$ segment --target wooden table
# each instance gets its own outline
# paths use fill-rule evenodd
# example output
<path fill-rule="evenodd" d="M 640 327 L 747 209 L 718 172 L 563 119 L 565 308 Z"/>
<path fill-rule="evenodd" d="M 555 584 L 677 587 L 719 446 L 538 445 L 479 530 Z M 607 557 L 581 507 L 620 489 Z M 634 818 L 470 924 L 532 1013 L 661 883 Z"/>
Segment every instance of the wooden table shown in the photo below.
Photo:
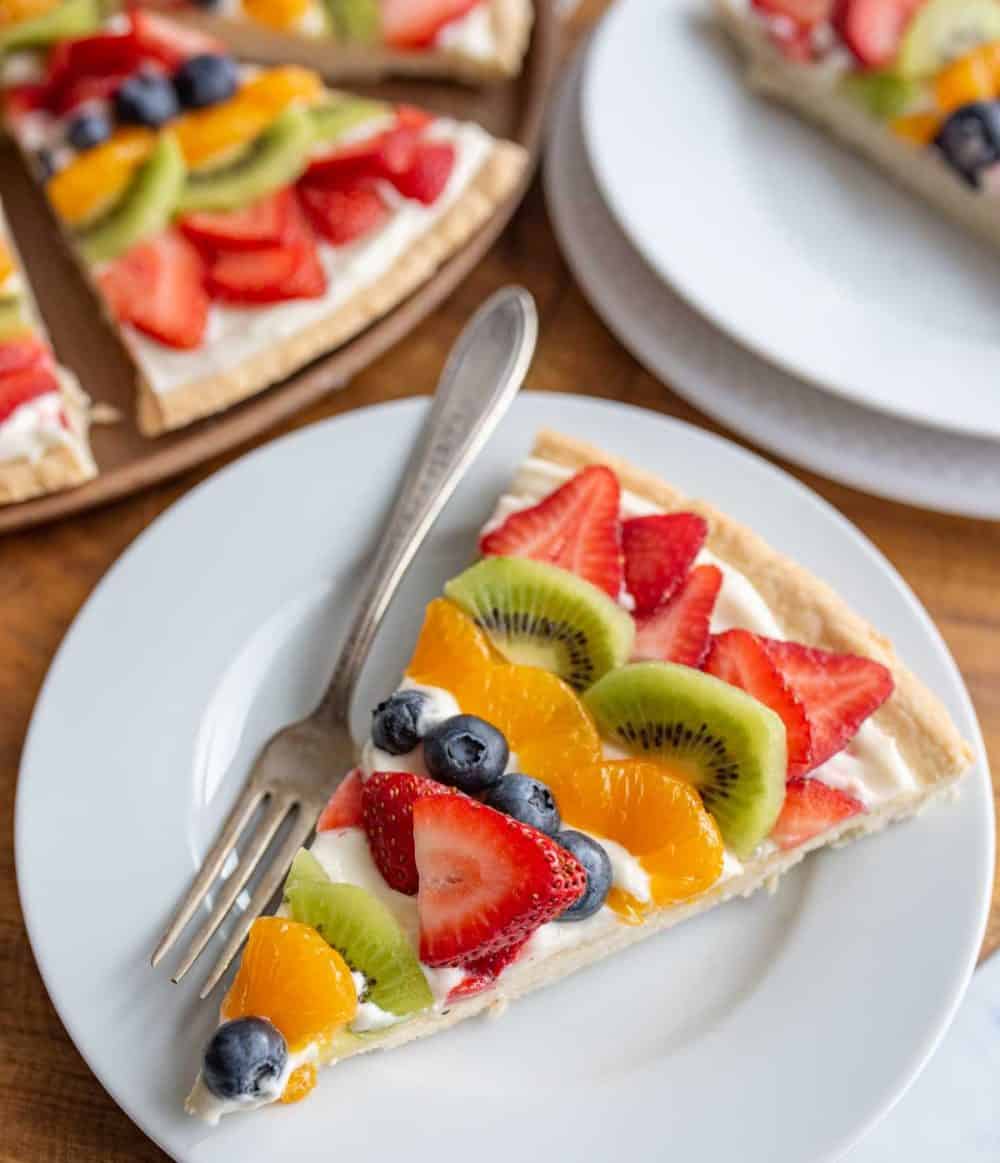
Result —
<path fill-rule="evenodd" d="M 0 1160 L 22 1163 L 110 1163 L 166 1159 L 108 1098 L 71 1043 L 45 993 L 24 931 L 16 893 L 13 850 L 13 803 L 19 756 L 31 711 L 52 655 L 81 605 L 115 559 L 154 518 L 190 488 L 234 458 L 237 452 L 165 485 L 88 515 L 0 541 L 0 792 L 2 819 L 0 862 Z M 432 389 L 446 351 L 471 313 L 492 290 L 508 282 L 522 283 L 535 295 L 541 316 L 541 338 L 527 387 L 608 397 L 684 419 L 746 444 L 697 412 L 639 367 L 602 324 L 575 285 L 557 248 L 537 181 L 505 236 L 462 288 L 423 326 L 345 389 L 273 435 L 355 408 Z M 935 619 L 956 658 L 976 703 L 994 768 L 1000 771 L 1000 525 L 942 516 L 875 499 L 784 465 L 856 523 L 901 571 Z M 996 896 L 983 956 L 1000 946 L 1000 896 Z M 592 0 L 577 14 L 572 32 L 577 36 L 601 8 L 600 0 Z"/>

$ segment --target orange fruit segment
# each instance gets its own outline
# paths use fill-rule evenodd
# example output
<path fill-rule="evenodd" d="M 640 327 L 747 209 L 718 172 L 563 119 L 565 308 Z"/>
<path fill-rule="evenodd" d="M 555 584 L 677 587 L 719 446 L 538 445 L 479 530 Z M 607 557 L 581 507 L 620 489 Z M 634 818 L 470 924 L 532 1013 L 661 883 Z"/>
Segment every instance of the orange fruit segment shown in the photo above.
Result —
<path fill-rule="evenodd" d="M 925 146 L 931 142 L 936 135 L 943 119 L 938 113 L 925 111 L 906 115 L 896 118 L 889 122 L 890 130 L 898 137 L 919 146 Z"/>
<path fill-rule="evenodd" d="M 934 80 L 935 99 L 940 112 L 949 113 L 969 103 L 994 99 L 1000 90 L 1000 43 L 994 42 L 979 46 L 946 66 Z"/>
<path fill-rule="evenodd" d="M 284 1104 L 292 1104 L 301 1101 L 314 1089 L 317 1081 L 317 1069 L 313 1063 L 306 1063 L 299 1067 L 291 1073 L 279 1101 Z"/>
<path fill-rule="evenodd" d="M 282 1032 L 290 1051 L 295 1051 L 314 1041 L 325 1043 L 344 1025 L 353 1019 L 357 1010 L 357 993 L 349 968 L 342 957 L 310 926 L 281 917 L 264 917 L 254 921 L 239 970 L 222 1004 L 221 1015 L 224 1020 L 247 1016 L 264 1017 Z"/>
<path fill-rule="evenodd" d="M 55 7 L 61 0 L 0 0 L 0 27 L 17 24 L 43 15 Z"/>
<path fill-rule="evenodd" d="M 0 286 L 2 286 L 15 269 L 13 257 L 8 247 L 0 239 Z"/>
<path fill-rule="evenodd" d="M 724 846 L 718 826 L 704 805 L 695 787 L 671 775 L 664 766 L 644 760 L 607 761 L 576 769 L 568 778 L 550 784 L 565 822 L 621 844 L 636 857 L 650 877 L 651 897 L 658 906 L 678 903 L 701 893 L 717 881 L 723 869 Z M 620 911 L 634 907 L 632 898 L 616 900 Z"/>
<path fill-rule="evenodd" d="M 188 113 L 170 124 L 177 137 L 187 166 L 196 168 L 246 145 L 262 132 L 291 104 L 313 104 L 323 95 L 324 87 L 319 74 L 293 65 L 264 70 L 244 84 L 235 96 L 214 106 Z"/>
<path fill-rule="evenodd" d="M 129 184 L 135 171 L 149 156 L 152 151 L 156 136 L 152 130 L 135 127 L 119 129 L 105 142 L 80 154 L 48 181 L 47 190 L 50 201 L 62 220 L 73 227 L 96 217 L 122 195 Z"/>
<path fill-rule="evenodd" d="M 419 637 L 406 672 L 408 677 L 420 683 L 448 689 L 465 711 L 465 701 L 477 695 L 483 687 L 489 669 L 501 661 L 499 654 L 495 653 L 486 635 L 452 602 L 444 598 L 437 598 L 428 605 Z"/>
<path fill-rule="evenodd" d="M 312 0 L 243 0 L 243 11 L 258 23 L 276 30 L 288 30 L 297 28 L 306 13 L 310 9 Z"/>

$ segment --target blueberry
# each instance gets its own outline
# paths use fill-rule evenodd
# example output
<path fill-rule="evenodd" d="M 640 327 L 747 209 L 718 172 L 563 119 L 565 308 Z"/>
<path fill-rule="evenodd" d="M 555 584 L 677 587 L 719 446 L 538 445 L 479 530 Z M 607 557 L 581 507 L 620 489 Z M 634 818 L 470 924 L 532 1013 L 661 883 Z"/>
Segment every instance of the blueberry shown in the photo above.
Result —
<path fill-rule="evenodd" d="M 156 128 L 178 115 L 179 106 L 175 90 L 170 80 L 157 72 L 143 71 L 130 76 L 121 84 L 116 92 L 114 102 L 117 119 L 122 123 L 139 125 Z"/>
<path fill-rule="evenodd" d="M 428 697 L 418 690 L 400 690 L 377 706 L 373 713 L 372 740 L 375 746 L 393 755 L 401 755 L 413 750 L 421 740 L 420 719 L 428 703 Z"/>
<path fill-rule="evenodd" d="M 978 187 L 982 172 L 1000 160 L 1000 101 L 970 103 L 952 113 L 940 128 L 934 142 L 947 162 L 972 186 Z"/>
<path fill-rule="evenodd" d="M 88 150 L 101 143 L 111 136 L 112 128 L 110 120 L 103 112 L 91 111 L 80 114 L 71 121 L 68 127 L 66 135 L 69 144 L 76 150 L 82 152 Z"/>
<path fill-rule="evenodd" d="M 561 819 L 553 793 L 544 783 L 526 775 L 514 773 L 501 775 L 500 780 L 485 794 L 484 801 L 487 805 L 547 834 L 554 834 L 559 830 Z"/>
<path fill-rule="evenodd" d="M 204 53 L 190 58 L 180 66 L 174 76 L 173 81 L 177 96 L 182 105 L 189 108 L 200 108 L 216 104 L 228 99 L 236 92 L 239 82 L 238 70 L 233 58 L 222 54 Z"/>
<path fill-rule="evenodd" d="M 287 1047 L 283 1036 L 268 1020 L 254 1017 L 244 1017 L 226 1023 L 219 1027 L 206 1048 L 202 1070 L 203 1082 L 213 1094 L 223 1099 L 264 1098 L 273 1096 L 274 1086 L 287 1063 Z"/>
<path fill-rule="evenodd" d="M 473 715 L 458 715 L 445 720 L 430 731 L 424 739 L 424 757 L 428 772 L 434 779 L 471 794 L 486 790 L 497 783 L 505 770 L 509 755 L 508 745 L 503 735 L 492 725 Z"/>
<path fill-rule="evenodd" d="M 585 919 L 598 911 L 604 903 L 612 884 L 612 868 L 610 859 L 605 849 L 591 837 L 578 831 L 568 830 L 555 834 L 554 839 L 574 856 L 584 868 L 587 876 L 587 886 L 583 897 L 555 919 L 559 921 L 577 921 Z"/>

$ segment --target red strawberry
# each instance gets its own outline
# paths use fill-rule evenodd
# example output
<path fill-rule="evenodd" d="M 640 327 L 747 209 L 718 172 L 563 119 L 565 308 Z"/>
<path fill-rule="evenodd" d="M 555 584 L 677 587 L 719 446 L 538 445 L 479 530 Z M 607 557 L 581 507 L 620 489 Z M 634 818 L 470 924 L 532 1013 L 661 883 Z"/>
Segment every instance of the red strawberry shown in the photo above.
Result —
<path fill-rule="evenodd" d="M 782 849 L 793 848 L 842 821 L 864 811 L 864 804 L 845 792 L 830 787 L 817 779 L 795 778 L 787 783 L 783 807 L 769 837 Z"/>
<path fill-rule="evenodd" d="M 469 974 L 448 993 L 446 1001 L 450 1003 L 474 996 L 492 986 L 505 968 L 515 960 L 530 937 L 531 933 L 527 933 L 522 940 L 511 945 L 497 953 L 465 962 L 463 966 Z"/>
<path fill-rule="evenodd" d="M 201 344 L 207 323 L 209 302 L 203 286 L 204 271 L 201 259 L 194 247 L 177 232 L 171 230 L 135 245 L 110 264 L 99 276 L 100 287 L 112 312 L 119 321 L 130 323 L 140 330 L 169 346 L 181 349 L 195 348 Z"/>
<path fill-rule="evenodd" d="M 535 506 L 513 513 L 497 528 L 480 539 L 480 550 L 485 555 L 521 556 L 552 563 L 576 574 L 617 598 L 623 583 L 618 521 L 620 490 L 617 478 L 610 468 L 599 464 L 583 469 Z"/>
<path fill-rule="evenodd" d="M 384 223 L 389 215 L 389 209 L 373 184 L 364 181 L 345 183 L 342 188 L 304 183 L 299 188 L 299 195 L 307 217 L 314 230 L 334 246 L 344 245 L 372 232 Z"/>
<path fill-rule="evenodd" d="M 397 123 L 399 127 L 421 130 L 427 127 L 434 119 L 433 115 L 425 110 L 418 107 L 406 104 L 400 104 L 396 108 Z"/>
<path fill-rule="evenodd" d="M 418 146 L 410 164 L 406 169 L 395 174 L 391 179 L 397 190 L 405 197 L 419 201 L 426 205 L 433 204 L 443 191 L 453 170 L 456 154 L 454 145 L 444 142 L 425 142 Z"/>
<path fill-rule="evenodd" d="M 622 524 L 622 543 L 626 587 L 635 601 L 635 614 L 640 617 L 651 612 L 675 593 L 687 575 L 704 543 L 708 529 L 706 521 L 696 514 L 683 512 L 632 518 Z"/>
<path fill-rule="evenodd" d="M 743 690 L 778 714 L 786 728 L 789 776 L 801 775 L 813 767 L 812 732 L 804 707 L 786 682 L 769 653 L 767 640 L 746 630 L 733 629 L 714 636 L 703 670 Z"/>
<path fill-rule="evenodd" d="M 443 26 L 462 17 L 477 4 L 480 0 L 380 0 L 381 27 L 385 42 L 391 47 L 407 49 L 420 48 L 429 45 Z"/>
<path fill-rule="evenodd" d="M 238 251 L 259 249 L 279 245 L 297 230 L 294 190 L 289 186 L 238 210 L 194 212 L 181 218 L 178 224 L 185 236 L 202 250 Z"/>
<path fill-rule="evenodd" d="M 586 872 L 576 859 L 551 838 L 462 794 L 450 792 L 418 800 L 413 807 L 413 835 L 419 882 L 420 959 L 431 966 L 477 964 L 522 944 L 528 935 L 575 903 L 586 890 Z"/>
<path fill-rule="evenodd" d="M 349 827 L 359 827 L 363 825 L 362 791 L 363 783 L 360 769 L 354 769 L 344 779 L 332 795 L 317 822 L 315 830 L 319 833 Z"/>
<path fill-rule="evenodd" d="M 362 803 L 363 821 L 373 859 L 386 882 L 397 891 L 411 895 L 417 894 L 419 881 L 414 852 L 414 804 L 427 798 L 451 794 L 450 789 L 429 779 L 406 772 L 375 772 L 362 785 Z"/>
<path fill-rule="evenodd" d="M 752 6 L 770 16 L 782 17 L 796 25 L 809 27 L 829 21 L 834 5 L 834 0 L 751 0 Z"/>
<path fill-rule="evenodd" d="M 0 377 L 32 367 L 50 362 L 49 350 L 45 342 L 35 335 L 28 335 L 23 337 L 0 341 Z"/>
<path fill-rule="evenodd" d="M 637 631 L 631 660 L 667 661 L 700 668 L 708 651 L 710 642 L 710 620 L 723 579 L 722 571 L 714 565 L 703 565 L 694 569 L 683 583 L 681 589 L 665 604 L 651 614 L 637 619 Z"/>
<path fill-rule="evenodd" d="M 31 367 L 4 375 L 0 380 L 0 423 L 4 422 L 18 408 L 36 398 L 59 389 L 58 381 L 52 369 L 44 365 Z"/>
<path fill-rule="evenodd" d="M 61 85 L 48 102 L 53 112 L 60 115 L 68 114 L 85 102 L 110 100 L 125 79 L 132 75 L 131 71 L 125 72 L 111 72 L 98 75 L 87 75 L 76 78 Z"/>
<path fill-rule="evenodd" d="M 209 265 L 206 282 L 209 291 L 215 298 L 242 303 L 274 303 L 292 299 L 321 297 L 327 289 L 327 277 L 320 261 L 315 240 L 299 209 L 296 205 L 293 211 L 295 222 L 280 245 L 253 250 L 224 252 L 217 255 Z"/>
<path fill-rule="evenodd" d="M 15 124 L 17 119 L 24 114 L 44 108 L 47 103 L 49 92 L 48 84 L 37 82 L 27 82 L 7 87 L 3 95 L 3 109 L 5 118 L 9 124 Z"/>
<path fill-rule="evenodd" d="M 225 47 L 221 41 L 191 26 L 183 25 L 143 8 L 133 7 L 130 12 L 132 41 L 141 59 L 157 61 L 171 72 L 191 57 L 202 54 L 225 52 Z"/>
<path fill-rule="evenodd" d="M 792 692 L 803 706 L 809 723 L 812 740 L 810 770 L 817 767 L 842 749 L 853 737 L 863 722 L 889 698 L 895 688 L 891 672 L 883 665 L 870 659 L 807 647 L 797 643 L 765 640 L 768 654 Z"/>
<path fill-rule="evenodd" d="M 839 0 L 834 16 L 834 24 L 848 47 L 862 65 L 874 69 L 889 65 L 895 58 L 904 33 L 911 19 L 924 0 Z"/>
<path fill-rule="evenodd" d="M 365 179 L 392 179 L 411 168 L 420 140 L 420 129 L 413 124 L 408 114 L 406 121 L 389 129 L 343 147 L 337 147 L 313 159 L 306 172 L 307 184 L 331 184 L 339 187 Z"/>

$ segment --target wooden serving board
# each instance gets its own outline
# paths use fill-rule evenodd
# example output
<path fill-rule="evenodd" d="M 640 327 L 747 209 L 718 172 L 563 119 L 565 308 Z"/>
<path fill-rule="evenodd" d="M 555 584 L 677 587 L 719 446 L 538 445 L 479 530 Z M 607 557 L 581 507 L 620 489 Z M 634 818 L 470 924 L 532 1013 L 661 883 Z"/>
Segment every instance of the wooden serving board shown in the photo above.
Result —
<path fill-rule="evenodd" d="M 535 24 L 522 75 L 509 82 L 476 89 L 435 81 L 408 80 L 349 86 L 358 93 L 417 104 L 439 113 L 478 122 L 494 134 L 518 142 L 528 150 L 531 162 L 519 187 L 469 243 L 412 296 L 352 340 L 273 387 L 215 417 L 153 439 L 140 435 L 134 420 L 134 374 L 123 347 L 99 313 L 87 287 L 60 239 L 58 228 L 39 190 L 33 185 L 10 143 L 0 145 L 0 193 L 58 356 L 74 372 L 94 402 L 111 405 L 122 415 L 119 422 L 92 427 L 92 446 L 100 471 L 95 480 L 72 490 L 0 508 L 0 533 L 33 526 L 101 505 L 168 478 L 252 438 L 344 384 L 421 322 L 483 258 L 522 200 L 539 156 L 547 100 L 558 64 L 559 21 L 553 0 L 535 0 Z"/>

